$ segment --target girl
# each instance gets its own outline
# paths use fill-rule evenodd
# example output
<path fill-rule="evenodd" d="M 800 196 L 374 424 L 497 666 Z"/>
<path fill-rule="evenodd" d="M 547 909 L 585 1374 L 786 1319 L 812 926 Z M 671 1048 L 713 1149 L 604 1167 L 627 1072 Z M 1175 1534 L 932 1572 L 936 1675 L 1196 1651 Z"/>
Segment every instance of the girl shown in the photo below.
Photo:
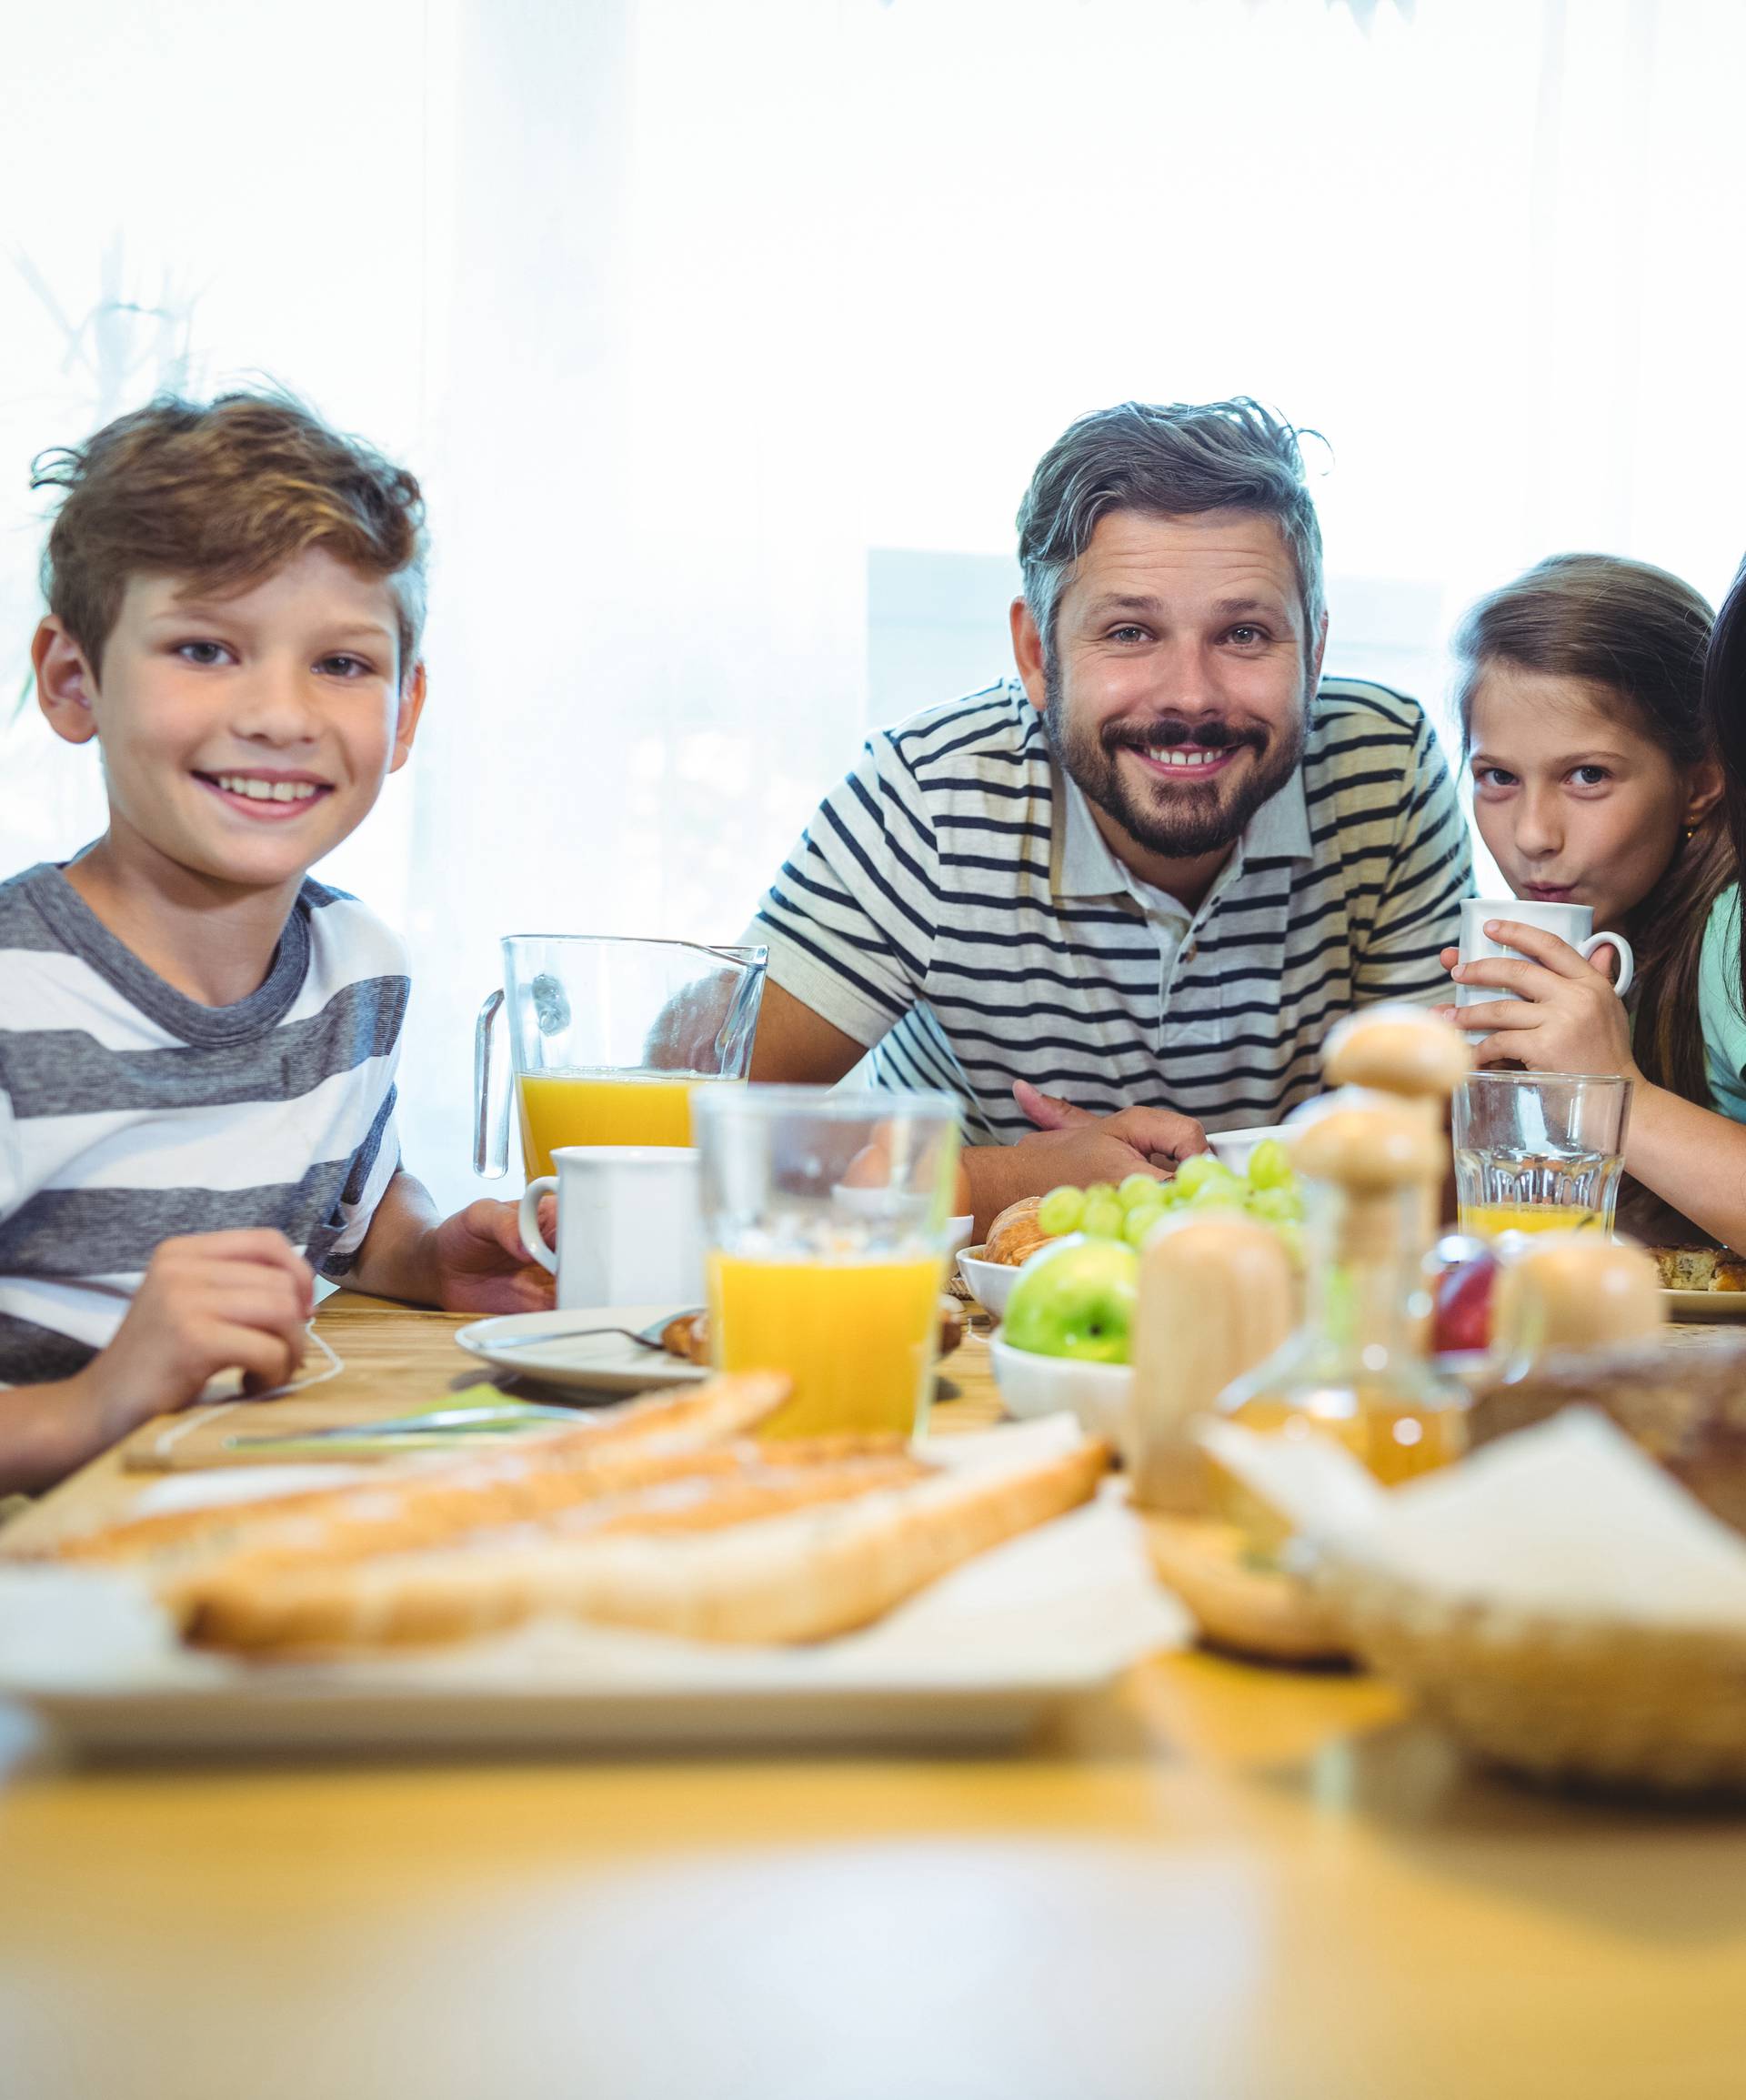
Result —
<path fill-rule="evenodd" d="M 1722 1243 L 1746 1251 L 1746 1040 L 1734 841 L 1722 811 L 1723 777 L 1703 715 L 1704 658 L 1712 619 L 1706 602 L 1672 575 L 1643 564 L 1592 554 L 1550 558 L 1473 607 L 1458 630 L 1459 705 L 1479 831 L 1516 895 L 1590 905 L 1595 928 L 1623 932 L 1637 953 L 1638 977 L 1628 1011 L 1603 971 L 1559 938 L 1499 916 L 1485 929 L 1524 959 L 1460 964 L 1453 949 L 1442 955 L 1457 980 L 1497 990 L 1500 999 L 1460 1010 L 1461 1025 L 1491 1031 L 1475 1044 L 1480 1065 L 1513 1060 L 1530 1069 L 1622 1074 L 1634 1081 L 1625 1158 L 1631 1177 Z M 1649 1204 L 1631 1221 L 1654 1238 L 1691 1236 L 1649 1219 Z M 1746 824 L 1746 770 L 1739 793 Z"/>

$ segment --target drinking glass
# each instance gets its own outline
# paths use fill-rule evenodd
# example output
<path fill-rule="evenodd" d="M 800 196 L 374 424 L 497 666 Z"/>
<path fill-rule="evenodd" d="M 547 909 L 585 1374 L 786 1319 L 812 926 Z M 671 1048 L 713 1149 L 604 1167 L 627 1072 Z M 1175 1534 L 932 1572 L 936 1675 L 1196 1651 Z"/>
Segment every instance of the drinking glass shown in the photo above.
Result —
<path fill-rule="evenodd" d="M 710 1090 L 696 1100 L 712 1350 L 718 1370 L 778 1369 L 793 1379 L 792 1395 L 764 1432 L 778 1435 L 886 1431 L 912 1434 L 924 1422 L 931 1390 L 941 1293 L 949 1251 L 958 1144 L 958 1103 L 944 1093 L 836 1092 L 824 1088 L 754 1086 Z"/>
<path fill-rule="evenodd" d="M 1481 1072 L 1467 1077 L 1453 1099 L 1453 1141 L 1460 1230 L 1483 1236 L 1558 1230 L 1612 1231 L 1631 1095 L 1631 1082 L 1623 1078 L 1530 1071 Z"/>
<path fill-rule="evenodd" d="M 691 1103 L 699 1088 L 747 1077 L 763 987 L 766 949 L 717 947 L 678 941 L 567 936 L 504 937 L 504 990 L 490 993 L 479 1010 L 475 1043 L 475 1171 L 494 1177 L 507 1171 L 508 1090 L 492 1085 L 497 1020 L 506 1013 L 525 1170 L 529 1180 L 552 1174 L 554 1150 L 569 1146 L 688 1146 L 692 1144 Z"/>

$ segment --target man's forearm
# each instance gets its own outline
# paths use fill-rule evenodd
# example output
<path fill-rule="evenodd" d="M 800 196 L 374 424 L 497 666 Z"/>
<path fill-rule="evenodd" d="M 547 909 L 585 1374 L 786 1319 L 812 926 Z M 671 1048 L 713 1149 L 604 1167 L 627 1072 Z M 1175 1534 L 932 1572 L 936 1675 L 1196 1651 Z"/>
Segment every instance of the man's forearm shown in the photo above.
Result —
<path fill-rule="evenodd" d="M 1028 1195 L 1040 1195 L 1068 1177 L 1059 1171 L 1059 1162 L 1018 1144 L 966 1148 L 960 1154 L 959 1202 L 975 1215 L 973 1243 L 980 1246 L 994 1218 L 1009 1204 Z"/>
<path fill-rule="evenodd" d="M 346 1280 L 347 1285 L 369 1293 L 415 1304 L 436 1305 L 442 1300 L 431 1239 L 439 1218 L 430 1197 L 419 1181 L 403 1169 L 397 1171 L 377 1205 L 369 1228 Z"/>

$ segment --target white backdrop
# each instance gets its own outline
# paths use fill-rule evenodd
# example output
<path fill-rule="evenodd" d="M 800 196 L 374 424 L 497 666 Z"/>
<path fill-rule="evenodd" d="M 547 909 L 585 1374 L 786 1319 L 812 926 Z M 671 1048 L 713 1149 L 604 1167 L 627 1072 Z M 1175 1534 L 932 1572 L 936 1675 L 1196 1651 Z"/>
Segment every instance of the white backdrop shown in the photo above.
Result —
<path fill-rule="evenodd" d="M 451 1202 L 465 1194 L 470 1017 L 509 929 L 735 935 L 818 793 L 848 763 L 867 727 L 1001 671 L 1013 514 L 1034 458 L 1075 413 L 1114 400 L 1255 393 L 1329 437 L 1313 462 L 1332 572 L 1330 668 L 1378 674 L 1440 705 L 1443 637 L 1468 598 L 1549 550 L 1598 547 L 1661 561 L 1717 596 L 1746 543 L 1746 437 L 1732 411 L 1739 327 L 1733 87 L 1746 53 L 1746 11 L 1728 0 L 183 0 L 176 8 L 5 0 L 0 126 L 0 869 L 72 852 L 102 821 L 94 765 L 13 707 L 33 618 L 40 507 L 25 491 L 29 457 L 174 381 L 202 388 L 266 373 L 410 462 L 427 483 L 436 541 L 428 713 L 419 749 L 366 829 L 325 869 L 406 929 L 416 982 L 403 1086 L 408 1160 Z"/>

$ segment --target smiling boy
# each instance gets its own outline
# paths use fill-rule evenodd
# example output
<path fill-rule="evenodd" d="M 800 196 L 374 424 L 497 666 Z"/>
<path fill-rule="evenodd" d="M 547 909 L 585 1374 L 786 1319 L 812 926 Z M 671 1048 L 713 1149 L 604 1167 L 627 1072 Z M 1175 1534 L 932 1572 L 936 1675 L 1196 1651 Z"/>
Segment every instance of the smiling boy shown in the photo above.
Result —
<path fill-rule="evenodd" d="M 0 1489 L 45 1485 L 150 1415 L 186 1404 L 216 1373 L 239 1369 L 254 1387 L 280 1384 L 299 1363 L 316 1272 L 386 1296 L 487 1312 L 548 1303 L 549 1280 L 526 1261 L 510 1205 L 480 1201 L 444 1221 L 398 1158 L 394 1079 L 408 986 L 400 943 L 355 899 L 309 880 L 307 870 L 356 829 L 410 751 L 425 697 L 423 503 L 416 479 L 284 398 L 233 393 L 205 407 L 168 399 L 112 422 L 82 448 L 51 456 L 36 483 L 65 490 L 44 561 L 48 607 L 32 648 L 40 707 L 59 736 L 100 746 L 110 818 L 105 835 L 64 866 L 40 865 L 0 884 Z"/>

